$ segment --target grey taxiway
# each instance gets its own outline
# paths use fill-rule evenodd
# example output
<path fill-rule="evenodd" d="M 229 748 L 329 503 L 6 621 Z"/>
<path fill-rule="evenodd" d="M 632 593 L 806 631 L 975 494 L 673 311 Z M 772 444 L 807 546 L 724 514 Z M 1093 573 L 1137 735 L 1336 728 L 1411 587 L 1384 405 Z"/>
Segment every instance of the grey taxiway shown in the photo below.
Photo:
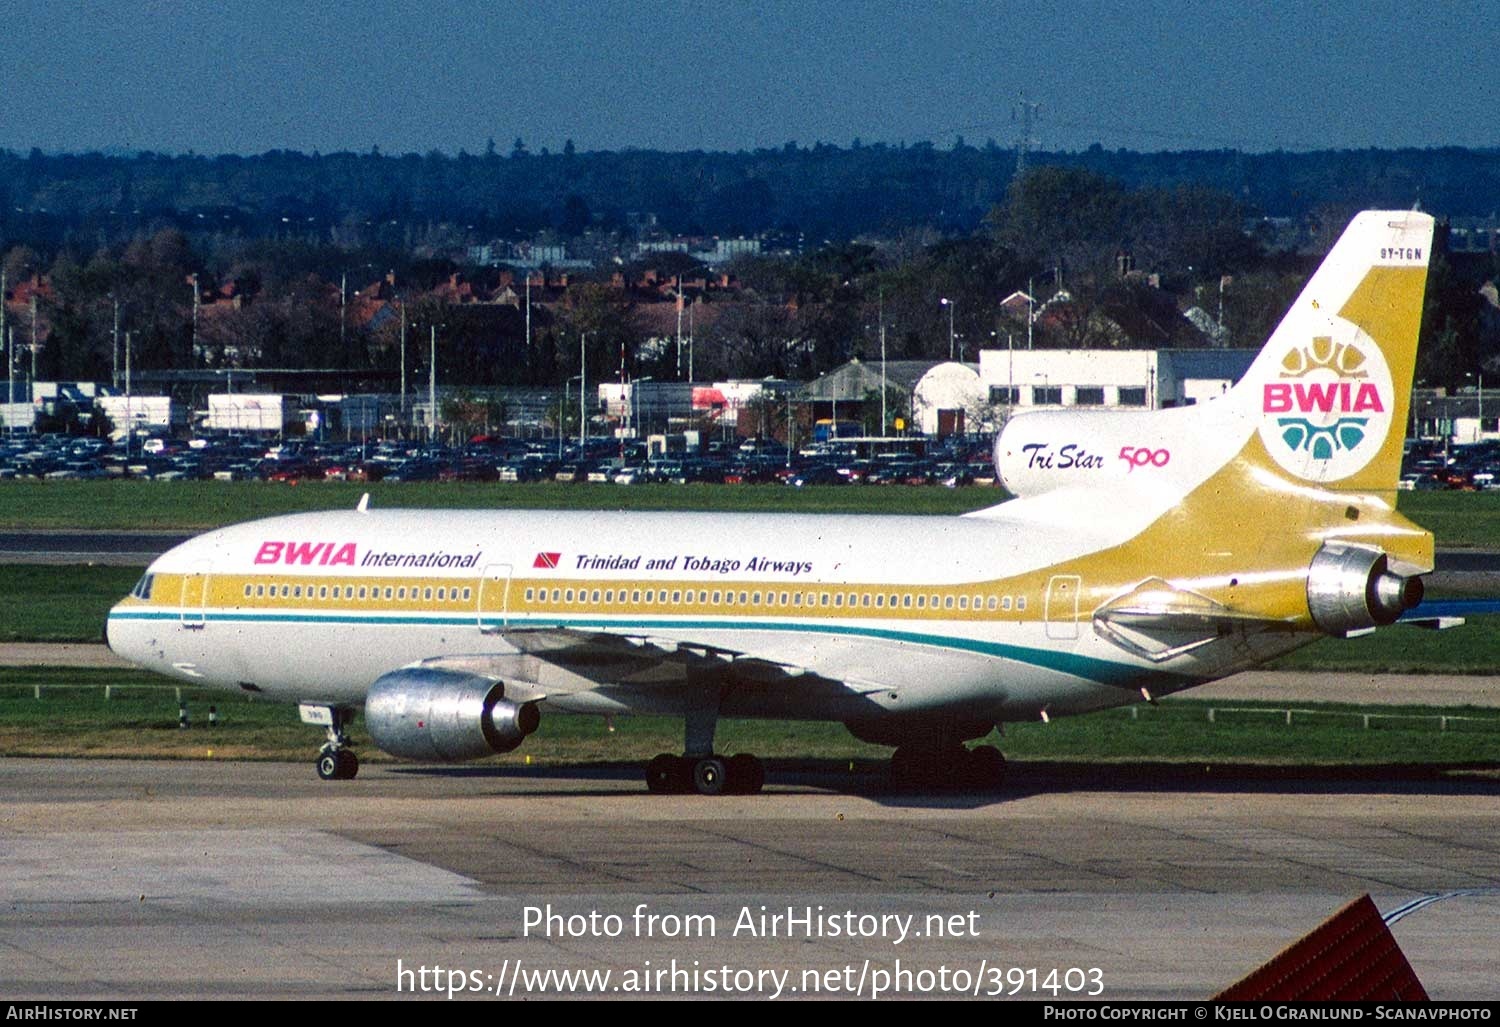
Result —
<path fill-rule="evenodd" d="M 518 965 L 531 970 L 608 969 L 615 988 L 633 972 L 678 968 L 677 994 L 703 994 L 709 969 L 787 971 L 785 997 L 809 994 L 813 979 L 846 988 L 880 970 L 949 971 L 997 982 L 994 969 L 1048 972 L 1098 969 L 1103 998 L 1204 999 L 1264 962 L 1351 899 L 1368 892 L 1387 913 L 1424 896 L 1440 897 L 1393 924 L 1394 934 L 1434 998 L 1500 998 L 1500 790 L 1494 777 L 1457 778 L 1378 772 L 1369 778 L 1074 766 L 1017 767 L 1007 794 L 991 799 L 896 797 L 871 784 L 852 794 L 838 774 L 784 773 L 758 798 L 644 795 L 634 773 L 481 766 L 458 769 L 370 766 L 354 782 L 322 783 L 301 763 L 1 760 L 0 977 L 10 998 L 393 997 L 419 985 L 397 969 L 463 970 L 462 984 L 502 990 Z M 802 914 L 912 917 L 907 937 L 732 930 L 744 914 Z M 527 906 L 568 918 L 560 929 L 527 928 Z M 642 908 L 662 918 L 643 936 L 634 915 Z M 1023 972 L 1023 997 L 1052 998 Z M 691 937 L 667 929 L 691 916 L 700 929 Z M 619 936 L 600 933 L 610 914 L 619 917 Z M 968 925 L 959 931 L 921 930 L 938 922 Z"/>

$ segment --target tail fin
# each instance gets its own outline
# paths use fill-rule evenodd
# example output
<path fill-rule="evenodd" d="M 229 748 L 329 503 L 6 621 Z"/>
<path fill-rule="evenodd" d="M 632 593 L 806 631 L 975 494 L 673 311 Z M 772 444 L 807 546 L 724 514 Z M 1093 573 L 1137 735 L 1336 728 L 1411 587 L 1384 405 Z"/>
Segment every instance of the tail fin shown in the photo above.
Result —
<path fill-rule="evenodd" d="M 1400 470 L 1434 223 L 1432 216 L 1416 212 L 1365 211 L 1354 218 L 1231 395 L 1256 418 L 1259 440 L 1271 462 L 1290 477 L 1340 491 L 1383 492 L 1394 491 Z"/>
<path fill-rule="evenodd" d="M 1039 411 L 1012 418 L 995 442 L 995 465 L 1006 487 L 1016 496 L 1033 496 L 1060 488 L 1140 486 L 1169 499 L 1186 495 L 1229 465 L 1337 493 L 1388 494 L 1393 499 L 1399 474 L 1434 223 L 1429 215 L 1413 212 L 1369 211 L 1356 215 L 1240 381 L 1225 395 L 1197 405 L 1149 411 L 1079 410 Z"/>

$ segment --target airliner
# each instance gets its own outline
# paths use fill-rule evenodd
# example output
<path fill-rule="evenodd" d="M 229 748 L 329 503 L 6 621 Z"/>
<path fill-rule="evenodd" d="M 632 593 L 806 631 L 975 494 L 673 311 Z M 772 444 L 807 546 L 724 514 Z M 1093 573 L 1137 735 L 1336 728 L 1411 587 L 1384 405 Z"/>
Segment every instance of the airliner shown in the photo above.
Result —
<path fill-rule="evenodd" d="M 867 742 L 894 747 L 890 775 L 898 788 L 993 790 L 1005 777 L 1004 755 L 981 740 L 1007 723 L 1044 720 L 1155 699 L 1249 668 L 1325 636 L 1348 637 L 1418 617 L 1423 575 L 1433 568 L 1434 536 L 1396 512 L 1395 499 L 1434 224 L 1423 212 L 1365 211 L 1354 218 L 1240 381 L 1220 397 L 1196 405 L 1144 411 L 1050 410 L 1015 415 L 998 436 L 993 457 L 1012 500 L 958 517 L 394 510 L 359 508 L 262 519 L 206 533 L 160 556 L 107 618 L 108 645 L 135 664 L 179 680 L 298 704 L 302 720 L 326 729 L 316 768 L 323 779 L 353 779 L 358 766 L 347 728 L 360 707 L 374 745 L 401 759 L 451 763 L 516 750 L 544 716 L 653 714 L 683 718 L 683 755 L 660 754 L 645 767 L 647 788 L 661 793 L 755 793 L 765 782 L 758 758 L 715 752 L 720 717 L 837 721 Z"/>

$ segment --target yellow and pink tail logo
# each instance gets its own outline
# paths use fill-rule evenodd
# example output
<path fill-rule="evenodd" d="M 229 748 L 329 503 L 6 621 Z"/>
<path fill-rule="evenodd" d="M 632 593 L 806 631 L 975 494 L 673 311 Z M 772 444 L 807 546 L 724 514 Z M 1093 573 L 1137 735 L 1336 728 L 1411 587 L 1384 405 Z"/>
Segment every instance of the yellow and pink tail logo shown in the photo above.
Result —
<path fill-rule="evenodd" d="M 1316 335 L 1309 343 L 1287 351 L 1282 358 L 1277 379 L 1262 384 L 1260 435 L 1268 452 L 1284 470 L 1299 477 L 1324 481 L 1340 480 L 1360 471 L 1377 453 L 1391 425 L 1391 413 L 1394 408 L 1391 375 L 1378 346 L 1356 326 L 1345 321 L 1332 329 L 1339 334 Z"/>

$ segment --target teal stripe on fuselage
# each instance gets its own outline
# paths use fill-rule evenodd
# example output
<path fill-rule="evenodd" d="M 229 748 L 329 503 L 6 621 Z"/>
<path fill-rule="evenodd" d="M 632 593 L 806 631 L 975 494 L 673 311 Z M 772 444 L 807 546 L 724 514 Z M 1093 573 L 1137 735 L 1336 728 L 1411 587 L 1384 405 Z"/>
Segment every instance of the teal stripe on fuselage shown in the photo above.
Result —
<path fill-rule="evenodd" d="M 857 636 L 931 646 L 1017 661 L 1107 685 L 1135 687 L 1142 679 L 1167 677 L 1186 680 L 1184 676 L 1145 671 L 1139 667 L 1065 653 L 968 638 L 871 627 L 799 622 L 749 623 L 742 621 L 685 620 L 609 620 L 574 618 L 509 617 L 487 616 L 482 625 L 489 629 L 503 626 L 646 630 L 779 631 Z M 112 611 L 110 619 L 145 621 L 164 621 L 188 623 L 227 622 L 480 627 L 478 616 L 377 616 L 346 614 L 193 612 L 189 613 L 161 611 Z"/>

